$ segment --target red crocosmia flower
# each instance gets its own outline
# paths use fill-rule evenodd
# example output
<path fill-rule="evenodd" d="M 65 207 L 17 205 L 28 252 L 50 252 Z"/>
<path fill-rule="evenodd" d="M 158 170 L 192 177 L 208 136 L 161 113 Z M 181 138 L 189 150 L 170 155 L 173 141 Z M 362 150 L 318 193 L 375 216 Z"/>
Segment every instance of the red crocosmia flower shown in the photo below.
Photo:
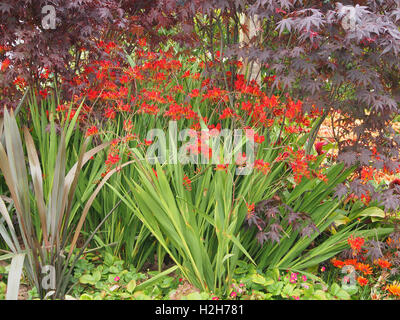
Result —
<path fill-rule="evenodd" d="M 306 160 L 309 161 L 314 161 L 312 162 L 316 161 L 316 159 L 317 157 L 313 155 L 306 155 Z"/>
<path fill-rule="evenodd" d="M 27 83 L 24 78 L 23 78 L 19 76 L 13 81 L 13 84 L 20 87 L 21 88 L 25 88 L 27 85 Z"/>
<path fill-rule="evenodd" d="M 216 87 L 211 88 L 213 89 L 208 89 L 208 90 L 203 96 L 202 102 L 207 99 L 209 99 L 215 102 L 225 101 L 226 103 L 229 99 L 227 92 L 228 93 L 227 91 Z"/>
<path fill-rule="evenodd" d="M 158 111 L 159 113 L 159 108 L 154 104 L 152 104 L 150 105 L 145 102 L 143 102 L 139 107 L 138 112 L 139 114 L 144 113 L 153 115 L 157 115 Z"/>
<path fill-rule="evenodd" d="M 305 160 L 301 159 L 296 159 L 296 160 L 290 163 L 289 164 L 294 174 L 294 179 L 297 184 L 300 183 L 303 177 L 304 176 L 306 176 L 308 178 L 310 178 L 310 172 L 308 169 L 308 164 Z"/>
<path fill-rule="evenodd" d="M 353 255 L 357 255 L 361 250 L 361 248 L 364 244 L 365 240 L 364 238 L 360 237 L 353 238 L 353 235 L 352 235 L 348 238 L 348 242 L 351 247 L 351 248 L 353 251 Z"/>
<path fill-rule="evenodd" d="M 48 79 L 48 77 L 50 72 L 46 67 L 44 72 L 40 74 L 40 78 L 44 79 Z"/>
<path fill-rule="evenodd" d="M 290 154 L 288 153 L 290 152 L 286 152 L 286 151 L 284 152 L 279 154 L 277 158 L 276 157 L 276 162 L 279 162 L 284 160 L 288 158 Z"/>
<path fill-rule="evenodd" d="M 293 104 L 293 102 L 289 103 L 286 111 L 285 112 L 285 117 L 290 120 L 291 119 L 293 119 L 296 115 L 296 110 Z"/>
<path fill-rule="evenodd" d="M 120 142 L 120 139 L 118 138 L 116 138 L 111 141 L 111 145 L 113 148 L 117 146 Z"/>
<path fill-rule="evenodd" d="M 253 106 L 251 102 L 249 101 L 246 102 L 242 101 L 241 106 L 241 110 L 243 110 L 247 112 L 247 113 L 251 113 L 251 112 L 253 108 Z"/>
<path fill-rule="evenodd" d="M 254 163 L 254 168 L 259 171 L 260 171 L 265 175 L 267 175 L 270 171 L 270 163 L 266 162 L 265 162 L 261 159 L 256 159 Z"/>
<path fill-rule="evenodd" d="M 124 87 L 121 87 L 119 90 L 118 94 L 120 98 L 126 98 L 129 92 L 128 88 Z"/>
<path fill-rule="evenodd" d="M 241 68 L 243 67 L 243 63 L 241 61 L 237 60 L 236 61 L 232 61 L 232 64 L 236 66 L 236 68 L 240 69 Z"/>
<path fill-rule="evenodd" d="M 139 46 L 144 47 L 147 45 L 146 38 L 139 38 L 137 42 Z"/>
<path fill-rule="evenodd" d="M 56 109 L 57 112 L 61 112 L 65 111 L 67 107 L 64 105 L 58 105 Z"/>
<path fill-rule="evenodd" d="M 364 286 L 368 284 L 368 280 L 365 278 L 361 276 L 360 275 L 357 279 L 357 282 L 361 285 L 359 286 Z"/>
<path fill-rule="evenodd" d="M 40 90 L 39 93 L 39 94 L 43 99 L 47 99 L 46 98 L 48 94 L 47 90 L 45 88 L 44 90 Z"/>
<path fill-rule="evenodd" d="M 120 159 L 119 155 L 117 154 L 113 155 L 111 152 L 109 155 L 108 153 L 108 157 L 106 161 L 104 162 L 108 165 L 111 165 L 117 163 Z"/>
<path fill-rule="evenodd" d="M 166 103 L 166 101 L 163 96 L 162 96 L 160 91 L 154 90 L 149 90 L 151 91 L 144 89 L 141 91 L 143 94 L 143 95 L 145 98 L 146 99 L 160 103 Z M 177 85 L 175 88 L 176 91 L 177 87 Z"/>
<path fill-rule="evenodd" d="M 1 64 L 1 71 L 3 72 L 7 69 L 11 62 L 7 57 Z"/>
<path fill-rule="evenodd" d="M 151 145 L 153 142 L 152 140 L 148 140 L 144 139 L 144 144 L 147 146 Z"/>
<path fill-rule="evenodd" d="M 357 259 L 347 259 L 343 261 L 345 265 L 349 265 L 356 266 L 358 262 L 357 263 Z"/>
<path fill-rule="evenodd" d="M 220 119 L 222 120 L 223 119 L 229 118 L 236 115 L 234 111 L 230 108 L 225 108 L 219 118 Z"/>
<path fill-rule="evenodd" d="M 122 138 L 122 142 L 124 143 L 128 143 L 127 142 L 132 140 L 136 137 L 130 133 L 129 133 L 125 135 L 126 136 Z M 131 154 L 130 150 L 129 152 L 128 150 L 127 155 Z"/>
<path fill-rule="evenodd" d="M 209 78 L 204 80 L 203 80 L 201 84 L 201 87 L 205 87 L 209 85 L 211 80 Z"/>
<path fill-rule="evenodd" d="M 199 95 L 199 89 L 193 89 L 189 95 L 191 98 L 198 97 Z"/>
<path fill-rule="evenodd" d="M 200 122 L 196 121 L 198 122 L 194 122 L 190 128 L 191 129 L 197 131 L 201 130 L 201 127 Z"/>
<path fill-rule="evenodd" d="M 129 81 L 129 77 L 126 75 L 124 75 L 120 77 L 120 83 L 123 84 L 127 84 Z"/>
<path fill-rule="evenodd" d="M 131 120 L 124 120 L 123 124 L 123 128 L 124 130 L 129 132 L 130 131 L 133 129 L 133 125 Z"/>
<path fill-rule="evenodd" d="M 331 258 L 331 262 L 335 267 L 339 268 L 342 268 L 345 264 L 344 262 L 335 258 L 333 258 L 332 260 Z"/>
<path fill-rule="evenodd" d="M 173 87 L 171 91 L 175 93 L 183 93 L 184 91 L 184 89 L 182 85 L 177 85 Z"/>
<path fill-rule="evenodd" d="M 159 72 L 154 76 L 154 80 L 159 81 L 165 81 L 166 79 L 166 77 L 164 73 L 163 72 Z"/>
<path fill-rule="evenodd" d="M 108 53 L 117 47 L 115 43 L 111 41 L 111 42 L 108 43 L 105 48 L 105 52 Z"/>
<path fill-rule="evenodd" d="M 365 182 L 366 182 L 370 181 L 374 179 L 374 175 L 375 169 L 371 167 L 363 167 L 361 170 L 361 179 Z"/>
<path fill-rule="evenodd" d="M 327 142 L 323 141 L 319 141 L 321 142 L 316 142 L 314 146 L 315 146 L 315 149 L 318 155 L 324 154 L 325 153 L 322 148 L 323 148 L 323 146 L 327 145 Z"/>
<path fill-rule="evenodd" d="M 125 104 L 121 106 L 120 105 L 119 109 L 124 112 L 130 112 L 131 110 L 131 105 L 129 104 Z"/>
<path fill-rule="evenodd" d="M 107 109 L 106 107 L 105 113 L 105 117 L 110 119 L 114 119 L 116 115 L 116 113 L 114 109 L 110 107 L 108 107 Z"/>
<path fill-rule="evenodd" d="M 366 193 L 361 195 L 361 201 L 366 205 L 368 205 L 371 200 L 371 198 L 369 194 L 369 192 L 367 189 Z"/>
<path fill-rule="evenodd" d="M 92 112 L 92 110 L 93 108 L 85 104 L 82 106 L 82 112 L 84 113 L 88 113 Z"/>
<path fill-rule="evenodd" d="M 309 119 L 304 117 L 303 116 L 300 120 L 300 123 L 305 127 L 309 127 L 311 123 Z"/>
<path fill-rule="evenodd" d="M 276 77 L 275 75 L 271 76 L 268 76 L 264 78 L 263 82 L 269 85 L 270 85 L 275 81 Z"/>
<path fill-rule="evenodd" d="M 253 212 L 255 208 L 255 204 L 254 203 L 250 204 L 248 204 L 246 203 L 248 213 L 249 213 Z"/>
<path fill-rule="evenodd" d="M 191 76 L 190 70 L 187 70 L 181 77 L 181 78 L 185 78 L 190 77 L 190 74 Z"/>
<path fill-rule="evenodd" d="M 169 109 L 164 113 L 164 117 L 165 116 L 171 117 L 173 120 L 177 120 L 181 119 L 182 116 L 183 118 L 184 108 L 183 106 L 176 103 L 172 103 L 169 107 Z"/>
<path fill-rule="evenodd" d="M 300 132 L 302 132 L 295 126 L 287 126 L 289 127 L 285 127 L 285 131 L 290 134 L 296 134 Z"/>
<path fill-rule="evenodd" d="M 389 269 L 392 265 L 389 261 L 385 260 L 379 258 L 377 262 L 377 263 L 381 268 L 385 269 Z"/>
<path fill-rule="evenodd" d="M 328 179 L 326 175 L 321 172 L 316 172 L 316 174 L 317 178 L 326 183 L 328 183 Z"/>
<path fill-rule="evenodd" d="M 193 190 L 192 189 L 191 184 L 192 182 L 189 177 L 185 174 L 183 178 L 183 184 L 185 188 L 189 191 Z"/>
<path fill-rule="evenodd" d="M 255 132 L 254 139 L 255 142 L 260 144 L 264 142 L 265 138 L 264 136 L 260 136 L 256 133 Z"/>
<path fill-rule="evenodd" d="M 98 129 L 94 124 L 92 127 L 88 128 L 87 132 L 86 133 L 86 137 L 91 136 L 98 133 Z"/>
<path fill-rule="evenodd" d="M 69 120 L 72 120 L 74 117 L 76 113 L 76 110 L 71 110 L 69 117 Z M 68 115 L 68 111 L 66 111 L 66 118 Z"/>
<path fill-rule="evenodd" d="M 270 99 L 268 96 L 265 96 L 261 99 L 263 100 L 263 104 L 266 105 L 267 108 L 271 109 L 276 108 L 279 104 L 279 100 L 277 96 L 273 95 L 272 95 Z"/>
<path fill-rule="evenodd" d="M 227 171 L 228 164 L 217 164 L 215 170 L 216 171 Z"/>
<path fill-rule="evenodd" d="M 213 136 L 217 136 L 221 130 L 222 126 L 221 128 L 221 123 L 216 124 L 218 125 L 210 124 L 212 125 L 208 125 L 208 129 L 210 129 L 211 130 L 210 135 Z M 204 122 L 206 122 L 205 120 Z M 214 129 L 216 130 L 213 130 Z"/>
<path fill-rule="evenodd" d="M 95 90 L 89 89 L 87 93 L 88 95 L 89 100 L 94 100 L 98 97 L 99 93 L 99 92 Z"/>
<path fill-rule="evenodd" d="M 151 60 L 155 60 L 157 57 L 156 53 L 152 52 L 148 52 L 147 55 L 147 59 L 151 61 Z M 149 65 L 150 67 L 151 69 L 151 65 Z M 156 63 L 155 61 L 154 63 Z M 153 66 L 155 66 L 154 64 Z"/>

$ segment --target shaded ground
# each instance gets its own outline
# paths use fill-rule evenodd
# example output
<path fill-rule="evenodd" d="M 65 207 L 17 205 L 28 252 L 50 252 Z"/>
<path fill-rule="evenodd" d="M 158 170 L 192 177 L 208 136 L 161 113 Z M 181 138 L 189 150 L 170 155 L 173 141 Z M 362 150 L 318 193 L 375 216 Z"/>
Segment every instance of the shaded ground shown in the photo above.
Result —
<path fill-rule="evenodd" d="M 30 286 L 29 286 L 25 284 L 20 284 L 20 287 L 18 295 L 18 300 L 27 300 L 29 296 L 28 293 L 29 290 L 31 289 Z M 0 261 L 0 266 L 6 266 L 9 264 L 5 261 Z"/>

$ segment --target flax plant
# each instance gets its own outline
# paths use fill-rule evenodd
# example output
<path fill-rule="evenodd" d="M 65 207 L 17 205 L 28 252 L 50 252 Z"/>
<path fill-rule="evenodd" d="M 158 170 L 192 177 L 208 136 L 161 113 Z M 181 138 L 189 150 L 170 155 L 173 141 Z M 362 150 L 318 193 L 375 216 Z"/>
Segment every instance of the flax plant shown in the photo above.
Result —
<path fill-rule="evenodd" d="M 4 129 L 5 145 L 0 144 L 0 168 L 10 193 L 18 223 L 14 225 L 11 217 L 13 213 L 5 206 L 4 202 L 0 196 L 0 210 L 2 217 L 0 228 L 0 235 L 10 249 L 10 253 L 0 256 L 1 260 L 12 258 L 8 282 L 7 299 L 17 299 L 20 277 L 24 266 L 29 281 L 36 287 L 41 298 L 63 298 L 68 286 L 72 270 L 79 256 L 87 245 L 87 241 L 83 246 L 79 245 L 81 251 L 77 255 L 75 250 L 78 246 L 78 241 L 84 220 L 94 199 L 105 182 L 99 184 L 86 203 L 79 217 L 79 224 L 74 223 L 71 211 L 76 201 L 75 194 L 82 168 L 89 159 L 106 147 L 108 143 L 102 144 L 86 152 L 89 138 L 84 141 L 79 152 L 78 160 L 66 174 L 66 141 L 75 124 L 73 120 L 61 133 L 60 142 L 54 130 L 54 122 L 50 133 L 49 150 L 57 151 L 51 154 L 40 152 L 40 159 L 32 137 L 27 127 L 22 128 L 27 154 L 28 166 L 26 160 L 23 144 L 16 120 L 12 112 L 4 110 Z M 44 176 L 44 172 L 51 172 L 51 176 Z M 47 168 L 50 164 L 54 165 L 53 169 Z M 114 172 L 110 172 L 106 179 Z"/>

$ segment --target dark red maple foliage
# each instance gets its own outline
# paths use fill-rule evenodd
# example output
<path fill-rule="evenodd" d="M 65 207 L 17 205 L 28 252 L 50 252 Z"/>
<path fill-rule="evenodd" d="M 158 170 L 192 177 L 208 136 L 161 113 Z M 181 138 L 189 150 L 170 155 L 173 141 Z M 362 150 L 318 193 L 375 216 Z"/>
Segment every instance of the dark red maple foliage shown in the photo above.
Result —
<path fill-rule="evenodd" d="M 207 75 L 218 79 L 228 87 L 232 85 L 236 77 L 235 69 L 228 64 L 239 57 L 248 59 L 251 65 L 257 63 L 262 66 L 260 72 L 269 79 L 262 89 L 282 94 L 289 92 L 293 98 L 303 100 L 305 109 L 315 105 L 325 110 L 324 117 L 334 112 L 338 117 L 333 129 L 340 151 L 339 159 L 348 164 L 368 165 L 394 173 L 399 167 L 400 137 L 394 133 L 390 125 L 392 119 L 399 113 L 398 106 L 400 99 L 400 0 L 319 1 L 315 0 L 155 0 L 151 1 L 119 0 L 52 0 L 0 0 L 0 61 L 4 61 L 0 75 L 0 103 L 11 105 L 18 101 L 18 92 L 13 91 L 12 83 L 20 76 L 33 87 L 40 87 L 40 76 L 44 68 L 48 68 L 67 85 L 79 70 L 82 48 L 91 52 L 86 59 L 99 59 L 102 53 L 96 46 L 98 41 L 103 39 L 125 39 L 128 53 L 132 37 L 145 34 L 149 41 L 155 45 L 166 38 L 158 33 L 160 27 L 178 29 L 171 37 L 183 45 L 203 50 Z M 372 199 L 382 200 L 389 210 L 399 207 L 400 201 L 390 189 L 387 194 L 378 193 L 359 181 L 351 183 L 358 193 L 368 192 Z M 241 22 L 241 13 L 259 21 L 255 36 L 244 47 L 240 40 L 240 31 L 247 31 Z M 42 30 L 40 25 L 42 16 L 41 9 L 46 3 L 56 6 L 57 21 L 55 30 Z M 310 148 L 316 138 L 313 134 L 310 141 Z M 347 139 L 348 134 L 353 134 L 355 139 Z"/>

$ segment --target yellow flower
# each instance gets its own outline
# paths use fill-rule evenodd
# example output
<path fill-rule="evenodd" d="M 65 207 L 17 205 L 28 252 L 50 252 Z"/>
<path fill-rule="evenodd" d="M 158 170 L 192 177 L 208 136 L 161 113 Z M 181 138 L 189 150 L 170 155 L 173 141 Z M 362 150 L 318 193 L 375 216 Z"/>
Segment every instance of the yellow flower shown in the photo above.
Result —
<path fill-rule="evenodd" d="M 388 291 L 393 295 L 398 296 L 396 297 L 400 297 L 400 283 L 398 281 L 394 281 L 392 284 L 387 286 L 386 289 Z"/>

